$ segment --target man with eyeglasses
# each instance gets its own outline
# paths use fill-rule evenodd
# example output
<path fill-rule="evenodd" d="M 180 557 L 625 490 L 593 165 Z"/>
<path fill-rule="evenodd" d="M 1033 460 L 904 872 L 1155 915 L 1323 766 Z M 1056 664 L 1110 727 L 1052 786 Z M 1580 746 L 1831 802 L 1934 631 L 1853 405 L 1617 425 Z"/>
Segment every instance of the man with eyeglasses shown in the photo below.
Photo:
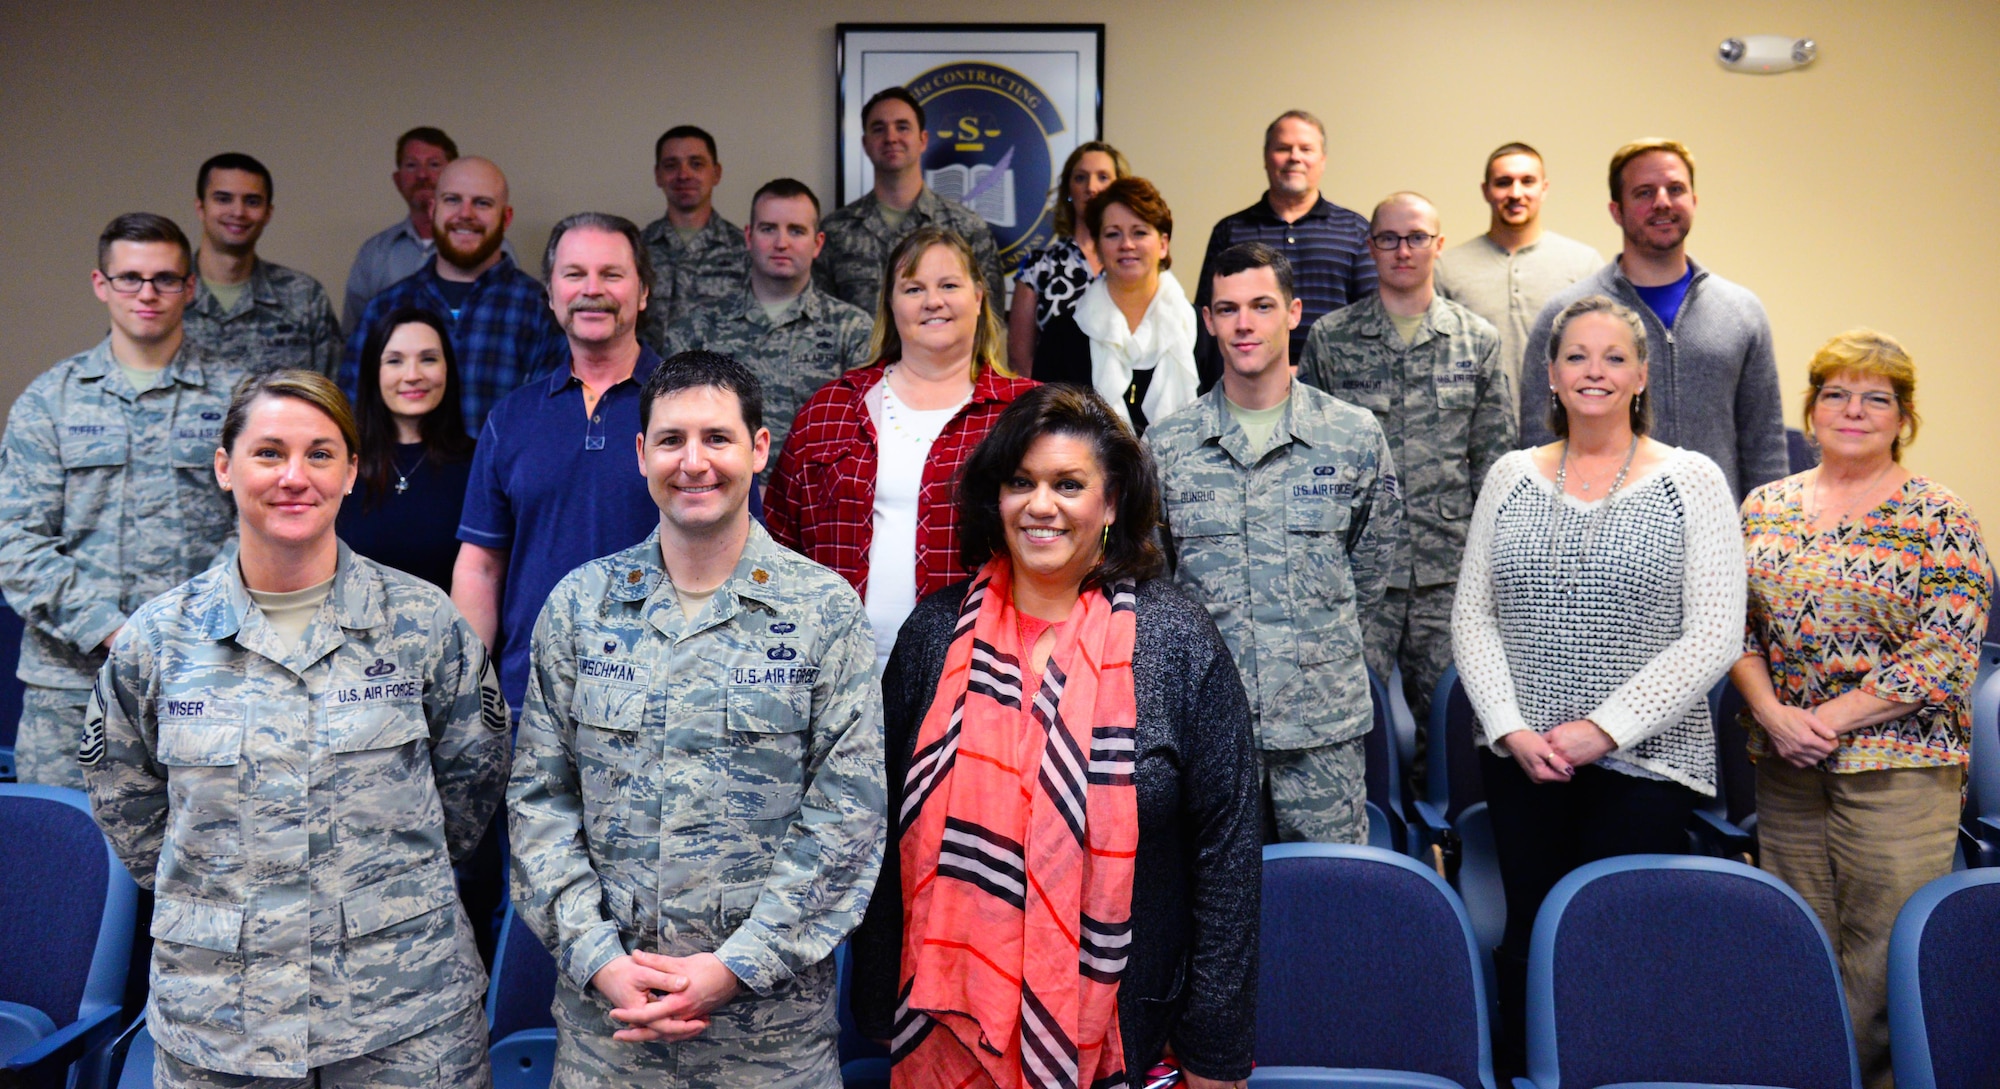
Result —
<path fill-rule="evenodd" d="M 1460 561 L 1477 493 L 1491 465 L 1516 445 L 1514 386 L 1500 358 L 1500 335 L 1489 322 L 1434 291 L 1434 266 L 1443 243 L 1436 207 L 1419 194 L 1399 191 L 1377 204 L 1370 221 L 1370 248 L 1377 271 L 1377 290 L 1314 323 L 1301 357 L 1299 379 L 1374 413 L 1387 437 L 1403 490 L 1406 533 L 1390 569 L 1383 605 L 1364 616 L 1366 660 L 1386 684 L 1393 666 L 1401 666 L 1405 695 L 1419 725 L 1426 721 L 1432 691 L 1450 661 L 1450 619 Z"/>
<path fill-rule="evenodd" d="M 114 219 L 100 236 L 92 289 L 108 309 L 111 332 L 98 346 L 62 361 L 34 380 L 13 404 L 0 445 L 0 590 L 25 623 L 17 674 L 26 687 L 15 753 L 18 781 L 83 789 L 78 753 L 87 699 L 111 641 L 135 608 L 206 569 L 235 527 L 234 507 L 216 484 L 212 467 L 230 391 L 221 367 L 184 336 L 183 315 L 196 287 L 190 243 L 171 219 L 134 212 Z"/>
<path fill-rule="evenodd" d="M 1649 352 L 1647 395 L 1653 439 L 1706 454 L 1722 469 L 1740 502 L 1754 488 L 1789 474 L 1790 466 L 1780 387 L 1768 319 L 1759 299 L 1749 290 L 1708 271 L 1689 258 L 1685 250 L 1697 203 L 1691 152 L 1677 141 L 1654 138 L 1631 142 L 1614 153 L 1609 168 L 1610 213 L 1624 235 L 1618 259 L 1550 299 L 1537 320 L 1523 358 L 1520 376 L 1520 443 L 1528 447 L 1554 441 L 1547 423 L 1549 330 L 1556 315 L 1569 304 L 1592 293 L 1614 298 L 1640 315 L 1647 329 Z"/>
<path fill-rule="evenodd" d="M 228 368 L 231 375 L 284 368 L 308 369 L 333 378 L 341 357 L 343 340 L 326 291 L 313 276 L 260 258 L 255 249 L 272 216 L 274 189 L 270 172 L 260 161 L 244 153 L 228 152 L 208 158 L 198 170 L 196 211 L 202 234 L 197 285 L 185 315 L 187 334 L 208 355 Z"/>

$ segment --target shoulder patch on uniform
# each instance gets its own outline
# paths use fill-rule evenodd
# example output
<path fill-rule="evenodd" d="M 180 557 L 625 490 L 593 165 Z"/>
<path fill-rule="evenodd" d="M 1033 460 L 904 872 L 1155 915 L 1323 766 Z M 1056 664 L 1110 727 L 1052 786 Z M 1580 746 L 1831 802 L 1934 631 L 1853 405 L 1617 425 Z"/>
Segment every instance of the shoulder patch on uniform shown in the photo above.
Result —
<path fill-rule="evenodd" d="M 480 696 L 482 720 L 487 728 L 495 732 L 506 731 L 510 725 L 510 713 L 493 660 L 490 656 L 485 660 L 480 679 Z"/>
<path fill-rule="evenodd" d="M 83 733 L 77 754 L 78 764 L 87 767 L 94 766 L 101 761 L 106 751 L 105 718 L 102 695 L 102 681 L 101 676 L 94 685 L 87 706 Z"/>

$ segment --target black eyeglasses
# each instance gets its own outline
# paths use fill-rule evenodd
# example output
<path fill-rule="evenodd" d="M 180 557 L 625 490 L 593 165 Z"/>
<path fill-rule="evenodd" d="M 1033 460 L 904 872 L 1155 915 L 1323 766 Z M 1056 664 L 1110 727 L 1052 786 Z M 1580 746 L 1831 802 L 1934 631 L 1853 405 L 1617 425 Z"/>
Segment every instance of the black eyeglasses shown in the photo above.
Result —
<path fill-rule="evenodd" d="M 1436 236 L 1426 232 L 1418 231 L 1403 235 L 1387 232 L 1379 233 L 1371 236 L 1370 240 L 1375 249 L 1387 252 L 1394 252 L 1402 243 L 1407 243 L 1412 250 L 1420 250 L 1428 247 Z"/>
<path fill-rule="evenodd" d="M 181 293 L 189 289 L 193 281 L 193 276 L 161 273 L 150 277 L 144 277 L 134 273 L 123 273 L 106 278 L 114 292 L 126 295 L 137 295 L 149 282 L 161 295 L 172 295 Z"/>

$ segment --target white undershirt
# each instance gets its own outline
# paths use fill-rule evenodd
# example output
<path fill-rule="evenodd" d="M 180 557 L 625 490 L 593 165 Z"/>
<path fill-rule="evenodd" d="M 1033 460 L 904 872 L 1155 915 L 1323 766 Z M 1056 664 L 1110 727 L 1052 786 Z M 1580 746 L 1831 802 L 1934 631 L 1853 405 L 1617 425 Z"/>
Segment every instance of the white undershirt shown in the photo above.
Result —
<path fill-rule="evenodd" d="M 884 380 L 882 421 L 878 431 L 878 466 L 872 514 L 872 535 L 865 606 L 875 636 L 878 671 L 885 666 L 901 624 L 915 605 L 917 513 L 922 477 L 931 445 L 954 416 L 963 408 L 965 401 L 942 409 L 919 411 L 907 407 Z"/>

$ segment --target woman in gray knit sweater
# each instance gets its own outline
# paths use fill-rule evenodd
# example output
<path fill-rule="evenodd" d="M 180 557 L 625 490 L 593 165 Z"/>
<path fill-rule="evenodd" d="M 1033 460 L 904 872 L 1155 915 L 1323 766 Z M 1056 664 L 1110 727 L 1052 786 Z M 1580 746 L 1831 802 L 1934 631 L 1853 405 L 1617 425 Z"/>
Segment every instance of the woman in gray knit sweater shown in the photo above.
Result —
<path fill-rule="evenodd" d="M 1745 560 L 1730 485 L 1710 458 L 1646 438 L 1647 341 L 1637 314 L 1602 295 L 1568 305 L 1555 319 L 1548 365 L 1551 444 L 1510 454 L 1495 464 L 1480 492 L 1462 562 L 1453 622 L 1453 645 L 1459 674 L 1482 727 L 1482 768 L 1507 901 L 1507 928 L 1497 956 L 1503 1018 L 1497 1043 L 1502 1059 L 1519 1047 L 1528 941 L 1542 900 L 1562 875 L 1589 861 L 1624 853 L 1681 853 L 1697 795 L 1714 795 L 1714 736 L 1704 696 L 1739 654 L 1745 607 Z"/>

